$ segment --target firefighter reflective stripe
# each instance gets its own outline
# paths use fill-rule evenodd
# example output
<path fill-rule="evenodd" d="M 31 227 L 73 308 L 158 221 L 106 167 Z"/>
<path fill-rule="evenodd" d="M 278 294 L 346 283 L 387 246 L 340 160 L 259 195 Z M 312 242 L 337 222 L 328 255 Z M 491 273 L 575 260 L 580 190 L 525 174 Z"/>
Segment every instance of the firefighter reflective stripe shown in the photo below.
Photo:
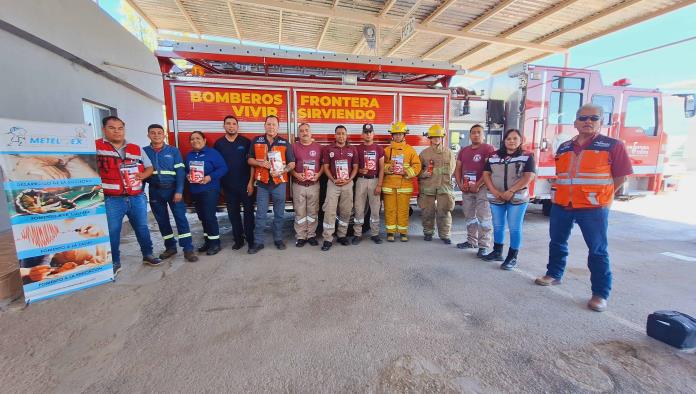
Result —
<path fill-rule="evenodd" d="M 410 168 L 405 169 L 406 174 L 411 177 L 415 176 L 416 174 L 416 172 L 414 168 L 408 167 Z"/>
<path fill-rule="evenodd" d="M 565 179 L 561 178 L 556 180 L 556 184 L 563 185 L 609 185 L 613 184 L 613 179 L 593 179 L 571 178 Z"/>
<path fill-rule="evenodd" d="M 335 224 L 331 224 L 324 222 L 323 225 L 324 228 L 328 228 L 331 229 L 335 228 Z"/>
<path fill-rule="evenodd" d="M 174 238 L 174 234 L 172 233 L 173 234 L 165 235 L 162 236 L 163 240 L 165 240 L 169 239 Z"/>
<path fill-rule="evenodd" d="M 107 156 L 111 156 L 118 157 L 120 158 L 119 154 L 115 151 L 111 150 L 105 150 L 97 149 L 96 152 L 97 155 Z"/>
<path fill-rule="evenodd" d="M 397 189 L 396 190 L 397 194 L 402 193 L 411 193 L 413 192 L 413 188 L 399 188 Z"/>
<path fill-rule="evenodd" d="M 350 224 L 346 222 L 341 220 L 340 218 L 337 218 L 337 220 L 339 224 L 339 225 L 346 226 Z"/>
<path fill-rule="evenodd" d="M 611 177 L 611 174 L 609 173 L 583 173 L 580 172 L 576 173 L 576 176 L 599 177 Z M 566 174 L 565 174 L 566 176 L 568 175 Z"/>
<path fill-rule="evenodd" d="M 396 192 L 396 189 L 394 188 L 382 187 L 382 192 L 386 194 L 390 194 Z"/>
<path fill-rule="evenodd" d="M 395 227 L 399 230 L 408 230 L 408 227 L 406 226 L 397 226 Z"/>
<path fill-rule="evenodd" d="M 591 204 L 595 205 L 599 205 L 597 200 L 596 195 L 598 193 L 590 192 L 592 193 L 588 193 L 588 200 L 589 200 Z"/>
<path fill-rule="evenodd" d="M 141 160 L 141 156 L 140 155 L 136 155 L 126 152 L 125 153 L 125 157 L 126 159 L 137 160 Z"/>
<path fill-rule="evenodd" d="M 114 190 L 118 190 L 120 189 L 120 185 L 116 184 L 102 183 L 102 187 L 103 189 Z"/>
<path fill-rule="evenodd" d="M 207 238 L 211 240 L 215 240 L 220 239 L 220 236 L 218 235 L 214 235 L 216 236 L 207 236 Z"/>
<path fill-rule="evenodd" d="M 354 219 L 354 222 L 357 224 L 364 224 L 364 219 Z"/>
<path fill-rule="evenodd" d="M 179 164 L 175 164 L 174 166 L 175 170 L 177 168 L 184 168 L 185 166 L 185 164 L 183 163 L 177 163 Z"/>
<path fill-rule="evenodd" d="M 386 229 L 389 230 L 396 230 L 397 228 L 397 226 L 395 225 L 385 225 Z"/>
<path fill-rule="evenodd" d="M 378 219 L 374 219 L 370 218 L 370 222 L 373 223 L 378 223 L 381 221 Z"/>
<path fill-rule="evenodd" d="M 297 225 L 298 224 L 302 224 L 306 222 L 311 223 L 313 223 L 317 220 L 309 216 L 307 216 L 296 220 Z"/>
<path fill-rule="evenodd" d="M 191 237 L 191 233 L 189 232 L 190 233 L 179 234 L 178 237 L 179 239 L 189 237 Z"/>
<path fill-rule="evenodd" d="M 465 226 L 473 225 L 474 224 L 478 224 L 479 222 L 477 218 L 473 218 L 465 222 Z"/>
<path fill-rule="evenodd" d="M 156 174 L 165 175 L 171 175 L 176 176 L 176 172 L 174 171 L 163 170 L 159 171 L 153 171 L 153 175 L 158 175 Z"/>

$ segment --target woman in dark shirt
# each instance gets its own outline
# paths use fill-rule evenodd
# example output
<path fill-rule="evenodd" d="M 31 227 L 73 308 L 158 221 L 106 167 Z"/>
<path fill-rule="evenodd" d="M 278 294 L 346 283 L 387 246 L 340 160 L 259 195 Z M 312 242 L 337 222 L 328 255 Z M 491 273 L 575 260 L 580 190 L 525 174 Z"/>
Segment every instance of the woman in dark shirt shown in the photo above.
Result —
<path fill-rule="evenodd" d="M 492 213 L 494 231 L 494 250 L 481 258 L 488 261 L 503 261 L 502 254 L 505 235 L 505 226 L 507 221 L 510 234 L 510 245 L 507 256 L 500 268 L 506 270 L 510 270 L 517 265 L 517 257 L 522 238 L 522 224 L 529 199 L 528 185 L 534 177 L 536 169 L 533 153 L 522 150 L 522 135 L 518 129 L 509 129 L 504 136 L 504 146 L 488 158 L 483 173 L 483 179 L 488 191 L 487 193 Z"/>
<path fill-rule="evenodd" d="M 222 156 L 214 149 L 207 147 L 205 135 L 199 131 L 193 131 L 190 136 L 191 151 L 186 155 L 185 164 L 192 198 L 193 198 L 197 214 L 202 223 L 204 231 L 205 244 L 198 250 L 209 255 L 217 254 L 221 250 L 220 243 L 219 227 L 216 216 L 216 209 L 220 193 L 220 179 L 227 173 L 228 169 Z"/>

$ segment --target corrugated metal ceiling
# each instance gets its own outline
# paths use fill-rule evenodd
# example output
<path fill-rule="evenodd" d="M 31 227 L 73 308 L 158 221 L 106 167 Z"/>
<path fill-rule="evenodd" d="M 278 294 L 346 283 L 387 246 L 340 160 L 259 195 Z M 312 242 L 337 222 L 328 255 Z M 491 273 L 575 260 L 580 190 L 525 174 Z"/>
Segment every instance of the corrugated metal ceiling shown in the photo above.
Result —
<path fill-rule="evenodd" d="M 477 1 L 459 0 L 314 0 L 127 0 L 155 29 L 216 36 L 283 46 L 292 46 L 331 52 L 439 60 L 457 64 L 472 71 L 499 72 L 516 63 L 534 60 L 555 52 L 563 52 L 570 47 L 696 2 L 692 0 L 484 0 Z M 373 22 L 380 30 L 377 49 L 369 49 L 362 38 L 362 25 Z M 412 17 L 415 21 L 416 31 L 409 39 L 401 40 L 401 29 Z"/>

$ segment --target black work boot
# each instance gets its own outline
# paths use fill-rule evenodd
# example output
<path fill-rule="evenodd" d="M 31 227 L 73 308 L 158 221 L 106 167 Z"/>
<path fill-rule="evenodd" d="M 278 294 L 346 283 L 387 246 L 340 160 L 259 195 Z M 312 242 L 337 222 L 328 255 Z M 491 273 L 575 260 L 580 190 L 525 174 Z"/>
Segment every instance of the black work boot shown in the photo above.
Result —
<path fill-rule="evenodd" d="M 483 260 L 488 261 L 503 261 L 502 252 L 503 247 L 504 245 L 502 244 L 494 243 L 494 247 L 492 252 L 483 256 L 482 257 Z"/>
<path fill-rule="evenodd" d="M 504 270 L 510 270 L 516 266 L 517 265 L 517 261 L 518 249 L 509 248 L 507 256 L 505 260 L 501 265 L 500 268 Z"/>

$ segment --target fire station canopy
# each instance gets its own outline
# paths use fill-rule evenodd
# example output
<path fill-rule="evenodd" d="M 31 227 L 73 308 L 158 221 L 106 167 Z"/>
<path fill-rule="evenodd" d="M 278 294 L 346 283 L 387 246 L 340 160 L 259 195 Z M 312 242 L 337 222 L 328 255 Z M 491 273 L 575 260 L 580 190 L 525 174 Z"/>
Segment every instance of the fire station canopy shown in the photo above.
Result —
<path fill-rule="evenodd" d="M 472 71 L 498 73 L 517 63 L 530 62 L 553 53 L 563 53 L 574 46 L 694 3 L 695 0 L 457 0 L 281 0 L 125 0 L 160 34 L 160 38 L 166 38 L 166 31 L 195 34 L 197 38 L 185 38 L 205 44 L 207 35 L 239 40 L 242 45 L 248 42 L 313 49 L 320 52 L 444 62 Z M 377 32 L 375 49 L 369 48 L 363 34 L 363 27 L 368 24 L 374 25 Z M 185 39 L 176 35 L 175 41 Z"/>

